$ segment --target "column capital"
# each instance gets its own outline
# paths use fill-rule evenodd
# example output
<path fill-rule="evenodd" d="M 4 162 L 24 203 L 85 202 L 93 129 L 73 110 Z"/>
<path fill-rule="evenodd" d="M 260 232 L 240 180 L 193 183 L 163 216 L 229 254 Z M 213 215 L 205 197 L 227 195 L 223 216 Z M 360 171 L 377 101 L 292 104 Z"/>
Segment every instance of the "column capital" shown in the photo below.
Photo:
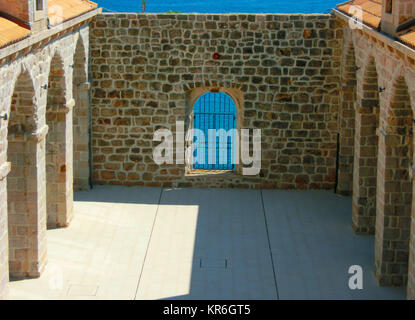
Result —
<path fill-rule="evenodd" d="M 357 113 L 362 115 L 365 114 L 371 114 L 373 112 L 373 108 L 372 108 L 368 106 L 364 103 L 362 103 L 358 100 L 357 99 L 354 103 L 354 108 L 356 112 Z"/>
<path fill-rule="evenodd" d="M 39 129 L 35 132 L 31 133 L 27 135 L 27 140 L 29 141 L 33 141 L 38 143 L 45 139 L 49 129 L 48 125 L 44 125 L 43 127 Z"/>
<path fill-rule="evenodd" d="M 415 168 L 412 163 L 411 165 L 410 163 L 409 168 L 409 175 L 412 180 L 415 180 Z"/>
<path fill-rule="evenodd" d="M 73 98 L 69 100 L 65 107 L 65 113 L 67 113 L 71 111 L 75 105 L 75 101 Z"/>
<path fill-rule="evenodd" d="M 383 136 L 385 137 L 388 136 L 388 133 L 381 128 L 377 128 L 376 130 L 376 134 L 378 137 Z"/>
<path fill-rule="evenodd" d="M 385 145 L 389 147 L 395 147 L 401 144 L 402 137 L 400 135 L 388 133 L 388 132 L 381 128 L 377 128 L 376 131 L 376 135 L 379 137 L 383 137 L 385 142 Z"/>
<path fill-rule="evenodd" d="M 17 142 L 17 141 L 22 142 L 35 142 L 37 143 L 41 141 L 46 137 L 48 130 L 48 125 L 44 125 L 44 126 L 36 131 L 32 132 L 12 132 L 8 134 L 8 139 L 12 139 Z"/>
<path fill-rule="evenodd" d="M 72 110 L 75 105 L 75 101 L 74 99 L 70 99 L 65 105 L 60 104 L 56 104 L 48 105 L 47 107 L 49 111 L 59 113 L 68 113 Z"/>
<path fill-rule="evenodd" d="M 4 162 L 4 163 L 0 165 L 0 181 L 4 180 L 8 175 L 10 173 L 11 167 L 11 162 Z"/>
<path fill-rule="evenodd" d="M 91 86 L 91 83 L 87 81 L 85 82 L 81 82 L 76 84 L 79 89 L 79 90 L 83 91 L 87 91 L 90 90 Z"/>

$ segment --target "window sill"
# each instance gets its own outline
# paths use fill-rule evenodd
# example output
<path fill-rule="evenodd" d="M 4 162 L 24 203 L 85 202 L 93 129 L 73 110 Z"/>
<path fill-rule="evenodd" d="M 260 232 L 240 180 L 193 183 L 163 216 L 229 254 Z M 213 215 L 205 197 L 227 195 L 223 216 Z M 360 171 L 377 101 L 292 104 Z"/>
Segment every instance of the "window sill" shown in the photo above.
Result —
<path fill-rule="evenodd" d="M 234 177 L 238 177 L 238 175 L 234 172 L 236 171 L 228 170 L 201 170 L 195 169 L 190 171 L 185 174 L 185 177 L 196 177 L 217 178 L 222 178 L 227 177 L 231 178 Z"/>

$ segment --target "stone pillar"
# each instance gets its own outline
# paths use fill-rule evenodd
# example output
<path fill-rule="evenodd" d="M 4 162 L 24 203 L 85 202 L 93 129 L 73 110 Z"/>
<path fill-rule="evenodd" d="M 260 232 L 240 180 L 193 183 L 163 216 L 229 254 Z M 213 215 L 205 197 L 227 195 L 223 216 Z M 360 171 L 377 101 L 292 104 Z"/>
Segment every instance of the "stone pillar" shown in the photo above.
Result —
<path fill-rule="evenodd" d="M 346 86 L 342 87 L 341 94 L 341 111 L 339 116 L 340 118 L 339 154 L 339 164 L 337 176 L 338 181 L 336 193 L 343 195 L 349 195 L 352 193 L 353 183 L 353 166 L 354 150 L 355 128 L 355 114 L 354 105 L 356 97 L 356 79 L 351 79 L 349 84 L 348 82 Z"/>
<path fill-rule="evenodd" d="M 352 215 L 352 227 L 357 234 L 375 234 L 376 205 L 377 164 L 378 148 L 378 139 L 376 134 L 376 130 L 378 123 L 378 115 L 379 108 L 371 105 L 372 100 L 361 100 L 361 106 L 356 106 L 355 145 L 353 179 L 354 183 L 353 188 Z"/>
<path fill-rule="evenodd" d="M 75 106 L 73 112 L 73 137 L 74 141 L 73 150 L 74 157 L 73 158 L 73 164 L 74 168 L 73 172 L 74 178 L 74 190 L 89 190 L 90 186 L 90 171 L 89 136 L 90 134 L 89 129 L 90 125 L 89 112 L 89 98 L 90 82 L 83 82 L 78 84 L 74 83 L 74 92 Z"/>
<path fill-rule="evenodd" d="M 412 204 L 412 183 L 409 177 L 409 161 L 406 156 L 408 146 L 405 135 L 390 134 L 378 128 L 379 146 L 379 152 L 377 177 L 378 181 L 377 186 L 377 208 L 375 242 L 375 274 L 380 285 L 385 286 L 401 286 L 405 285 L 408 277 L 408 264 L 411 208 Z"/>
<path fill-rule="evenodd" d="M 47 140 L 46 162 L 47 168 L 47 223 L 48 227 L 65 227 L 69 225 L 73 215 L 73 150 L 72 119 L 72 110 L 75 103 L 73 99 L 63 107 L 60 105 L 48 105 L 46 118 L 49 128 Z"/>
<path fill-rule="evenodd" d="M 356 69 L 356 61 L 355 52 L 352 39 L 351 38 L 351 34 L 345 31 L 344 36 L 342 62 L 342 82 L 340 94 L 340 98 L 339 127 L 338 165 L 336 193 L 347 196 L 352 194 L 353 184 L 354 147 L 355 131 L 355 108 L 357 80 Z"/>
<path fill-rule="evenodd" d="M 15 278 L 39 277 L 46 264 L 46 208 L 45 159 L 45 137 L 49 127 L 45 126 L 35 133 L 9 133 L 8 140 L 8 156 L 12 164 L 11 171 L 7 179 L 8 221 L 9 243 L 9 261 L 10 277 Z"/>
<path fill-rule="evenodd" d="M 8 253 L 8 239 L 7 216 L 7 180 L 6 178 L 10 171 L 10 162 L 4 162 L 0 167 L 0 300 L 7 298 L 8 289 L 7 284 L 9 280 Z"/>

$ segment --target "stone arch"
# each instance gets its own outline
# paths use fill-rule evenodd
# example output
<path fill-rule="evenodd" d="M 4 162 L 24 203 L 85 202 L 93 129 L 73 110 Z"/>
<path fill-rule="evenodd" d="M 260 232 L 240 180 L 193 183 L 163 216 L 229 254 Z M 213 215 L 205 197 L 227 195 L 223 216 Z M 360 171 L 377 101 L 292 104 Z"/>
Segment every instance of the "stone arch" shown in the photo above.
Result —
<path fill-rule="evenodd" d="M 14 92 L 12 97 L 8 122 L 7 149 L 7 158 L 11 165 L 11 170 L 7 180 L 7 194 L 9 241 L 9 269 L 11 278 L 38 277 L 45 266 L 46 260 L 46 209 L 44 176 L 45 172 L 44 145 L 44 138 L 47 132 L 47 126 L 40 129 L 36 127 L 36 102 L 34 85 L 28 71 L 22 71 L 18 76 L 14 88 Z"/>
<path fill-rule="evenodd" d="M 339 132 L 338 137 L 338 162 L 337 175 L 336 192 L 340 194 L 347 195 L 352 194 L 353 182 L 354 141 L 355 125 L 355 109 L 357 77 L 356 74 L 357 69 L 355 51 L 353 41 L 348 41 L 345 45 L 345 50 L 343 50 L 342 77 L 341 95 L 340 97 L 341 101 L 340 110 L 338 121 Z"/>
<path fill-rule="evenodd" d="M 359 83 L 358 98 L 356 109 L 355 136 L 355 148 L 353 178 L 354 183 L 353 188 L 352 225 L 356 233 L 363 234 L 374 234 L 375 230 L 376 204 L 377 170 L 378 144 L 378 139 L 376 131 L 379 125 L 380 104 L 379 97 L 378 75 L 374 56 L 369 56 L 365 69 L 363 70 L 361 83 Z"/>
<path fill-rule="evenodd" d="M 37 109 L 37 104 L 39 97 L 39 89 L 35 87 L 35 80 L 34 82 L 35 77 L 30 67 L 28 66 L 27 65 L 25 61 L 21 62 L 23 63 L 19 63 L 16 67 L 16 72 L 14 75 L 11 86 L 13 88 L 12 95 L 12 96 L 8 97 L 8 104 L 6 107 L 6 112 L 10 115 L 13 99 L 13 95 L 15 95 L 14 89 L 16 88 L 19 81 L 21 82 L 23 78 L 21 77 L 24 77 L 27 81 L 28 84 L 30 80 L 31 86 L 33 89 L 33 107 L 35 108 L 35 112 L 37 112 L 36 107 Z M 36 116 L 34 122 L 36 122 L 37 121 Z"/>
<path fill-rule="evenodd" d="M 375 272 L 380 284 L 385 285 L 402 286 L 406 284 L 408 277 L 408 271 L 410 227 L 410 221 L 412 206 L 412 190 L 413 186 L 411 176 L 413 156 L 413 112 L 407 85 L 404 77 L 401 75 L 394 81 L 391 96 L 387 101 L 388 106 L 383 121 L 385 128 L 379 130 L 378 188 L 377 193 L 377 206 L 375 248 Z"/>
<path fill-rule="evenodd" d="M 89 92 L 90 86 L 88 80 L 86 51 L 82 37 L 79 35 L 73 59 L 73 95 L 75 103 L 75 107 L 73 111 L 73 166 L 74 188 L 77 190 L 82 190 L 89 189 L 90 183 L 90 151 L 89 133 L 90 123 L 89 100 Z"/>
<path fill-rule="evenodd" d="M 67 226 L 72 216 L 73 199 L 72 156 L 72 113 L 73 101 L 67 102 L 66 97 L 67 93 L 64 63 L 58 51 L 56 51 L 51 61 L 49 70 L 46 115 L 46 122 L 49 128 L 49 131 L 46 142 L 46 152 L 47 208 L 47 225 L 50 227 Z"/>

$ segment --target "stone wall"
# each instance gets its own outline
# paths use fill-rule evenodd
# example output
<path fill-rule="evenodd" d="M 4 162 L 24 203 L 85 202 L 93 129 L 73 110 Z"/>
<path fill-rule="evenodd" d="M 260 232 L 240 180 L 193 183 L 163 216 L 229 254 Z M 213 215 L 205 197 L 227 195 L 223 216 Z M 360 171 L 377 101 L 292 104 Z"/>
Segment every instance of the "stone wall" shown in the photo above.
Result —
<path fill-rule="evenodd" d="M 267 15 L 235 14 L 221 15 L 199 14 L 101 14 L 91 25 L 92 117 L 93 183 L 156 186 L 180 186 L 308 189 L 333 188 L 335 183 L 341 44 L 341 33 L 331 15 Z M 215 177 L 186 174 L 185 165 L 156 165 L 153 160 L 153 149 L 159 142 L 152 142 L 154 130 L 161 127 L 174 130 L 176 121 L 185 121 L 188 128 L 191 124 L 188 116 L 192 110 L 191 97 L 195 91 L 205 92 L 214 87 L 226 92 L 239 92 L 242 98 L 238 106 L 238 122 L 241 128 L 262 129 L 262 169 L 258 176 L 243 176 L 239 174 Z M 221 58 L 215 61 L 212 55 L 217 52 Z"/>

